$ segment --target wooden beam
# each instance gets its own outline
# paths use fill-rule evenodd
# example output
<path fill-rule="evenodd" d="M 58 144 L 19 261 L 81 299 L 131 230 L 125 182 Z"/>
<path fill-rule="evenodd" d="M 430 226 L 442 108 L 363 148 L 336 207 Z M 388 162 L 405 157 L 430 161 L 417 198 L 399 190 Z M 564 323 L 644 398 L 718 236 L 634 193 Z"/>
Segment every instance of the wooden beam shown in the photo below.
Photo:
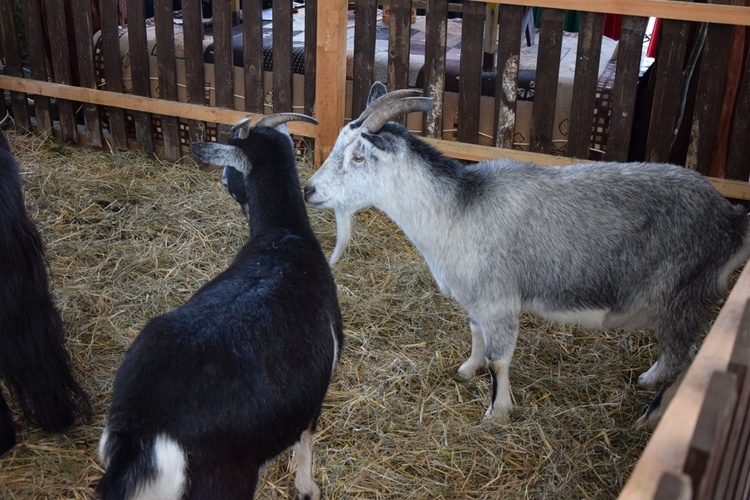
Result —
<path fill-rule="evenodd" d="M 156 99 L 129 94 L 85 88 L 15 77 L 0 75 L 0 89 L 27 93 L 31 95 L 38 95 L 107 106 L 115 106 L 127 110 L 147 112 L 160 115 L 231 125 L 248 116 L 252 116 L 254 120 L 260 119 L 262 115 L 253 113 L 160 99 Z M 287 124 L 290 133 L 302 136 L 316 138 L 319 132 L 319 126 L 311 123 L 294 121 Z"/>
<path fill-rule="evenodd" d="M 330 154 L 341 127 L 344 123 L 346 80 L 346 62 L 347 0 L 319 0 L 318 6 L 317 73 L 316 86 L 317 106 L 316 115 L 325 118 L 319 126 L 315 152 L 315 165 L 321 165 L 324 159 Z"/>
<path fill-rule="evenodd" d="M 696 3 L 672 0 L 565 0 L 564 9 L 582 11 L 639 16 L 644 17 L 656 17 L 668 19 L 750 26 L 750 7 Z M 562 8 L 560 0 L 466 0 L 470 1 L 480 1 L 484 3 L 497 3 L 552 8 Z"/>

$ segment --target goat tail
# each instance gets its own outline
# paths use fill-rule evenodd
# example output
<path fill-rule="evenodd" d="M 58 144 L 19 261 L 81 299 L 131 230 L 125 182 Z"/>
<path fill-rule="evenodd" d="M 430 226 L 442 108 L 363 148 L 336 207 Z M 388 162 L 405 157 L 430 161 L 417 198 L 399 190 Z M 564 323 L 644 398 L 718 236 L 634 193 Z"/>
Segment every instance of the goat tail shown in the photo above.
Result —
<path fill-rule="evenodd" d="M 173 439 L 162 433 L 150 439 L 124 432 L 110 432 L 106 427 L 100 441 L 99 452 L 100 459 L 106 464 L 106 471 L 96 488 L 97 495 L 103 500 L 133 500 L 137 499 L 174 500 L 181 499 L 187 487 L 187 459 L 183 448 Z"/>
<path fill-rule="evenodd" d="M 64 344 L 61 319 L 47 292 L 47 296 L 38 300 L 36 306 L 20 313 L 17 317 L 17 327 L 7 333 L 3 340 L 3 354 L 0 354 L 0 375 L 4 378 L 27 420 L 48 431 L 61 432 L 73 423 L 78 413 L 86 420 L 90 416 L 91 410 L 89 399 L 72 374 L 70 360 Z"/>

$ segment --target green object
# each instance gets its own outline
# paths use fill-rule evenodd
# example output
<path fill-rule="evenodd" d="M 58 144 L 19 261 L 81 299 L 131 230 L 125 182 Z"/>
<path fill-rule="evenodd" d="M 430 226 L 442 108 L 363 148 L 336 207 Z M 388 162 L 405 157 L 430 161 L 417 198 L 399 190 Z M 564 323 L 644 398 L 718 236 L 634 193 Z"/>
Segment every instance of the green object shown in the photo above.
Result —
<path fill-rule="evenodd" d="M 579 32 L 579 11 L 573 11 L 569 10 L 565 12 L 564 19 L 563 30 L 569 32 Z M 538 28 L 541 26 L 541 20 L 544 9 L 537 7 L 533 7 L 535 27 Z"/>

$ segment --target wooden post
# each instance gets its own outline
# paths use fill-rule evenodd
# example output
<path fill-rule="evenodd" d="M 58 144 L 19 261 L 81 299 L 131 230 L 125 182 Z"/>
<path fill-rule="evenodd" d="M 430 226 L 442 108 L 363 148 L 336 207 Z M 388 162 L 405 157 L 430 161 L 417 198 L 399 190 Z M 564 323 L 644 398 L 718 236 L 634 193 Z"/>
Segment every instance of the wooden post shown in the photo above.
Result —
<path fill-rule="evenodd" d="M 318 167 L 330 153 L 339 131 L 344 122 L 346 81 L 346 47 L 347 17 L 347 0 L 319 0 L 318 7 L 317 73 L 316 90 L 317 101 L 316 106 L 316 116 L 320 123 L 319 132 L 316 143 L 315 154 L 315 163 Z"/>

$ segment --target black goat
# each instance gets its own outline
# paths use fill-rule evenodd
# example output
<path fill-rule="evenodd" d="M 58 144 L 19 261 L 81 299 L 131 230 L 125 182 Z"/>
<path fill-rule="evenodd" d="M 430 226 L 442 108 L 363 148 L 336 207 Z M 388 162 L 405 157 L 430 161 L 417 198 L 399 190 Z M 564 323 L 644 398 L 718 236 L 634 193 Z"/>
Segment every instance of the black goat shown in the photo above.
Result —
<path fill-rule="evenodd" d="M 289 120 L 313 120 L 302 115 L 282 114 L 265 117 L 252 129 L 247 119 L 237 124 L 228 145 L 195 142 L 190 148 L 197 157 L 211 164 L 225 166 L 224 183 L 250 221 L 251 237 L 227 269 L 202 287 L 181 307 L 150 320 L 129 349 L 115 379 L 113 403 L 99 449 L 107 469 L 97 489 L 103 499 L 142 498 L 252 498 L 257 485 L 260 466 L 296 442 L 297 475 L 294 483 L 301 498 L 318 498 L 320 493 L 312 478 L 312 436 L 343 340 L 342 327 L 336 288 L 328 265 L 309 223 L 301 193 L 292 145 L 284 123 Z"/>
<path fill-rule="evenodd" d="M 26 419 L 47 431 L 60 432 L 70 426 L 79 412 L 86 417 L 91 413 L 88 398 L 71 374 L 69 358 L 65 349 L 61 318 L 53 302 L 49 287 L 43 244 L 39 234 L 25 208 L 19 168 L 4 135 L 0 131 L 0 376 L 6 383 Z M 0 392 L 0 455 L 16 445 L 15 430 L 10 409 Z"/>

